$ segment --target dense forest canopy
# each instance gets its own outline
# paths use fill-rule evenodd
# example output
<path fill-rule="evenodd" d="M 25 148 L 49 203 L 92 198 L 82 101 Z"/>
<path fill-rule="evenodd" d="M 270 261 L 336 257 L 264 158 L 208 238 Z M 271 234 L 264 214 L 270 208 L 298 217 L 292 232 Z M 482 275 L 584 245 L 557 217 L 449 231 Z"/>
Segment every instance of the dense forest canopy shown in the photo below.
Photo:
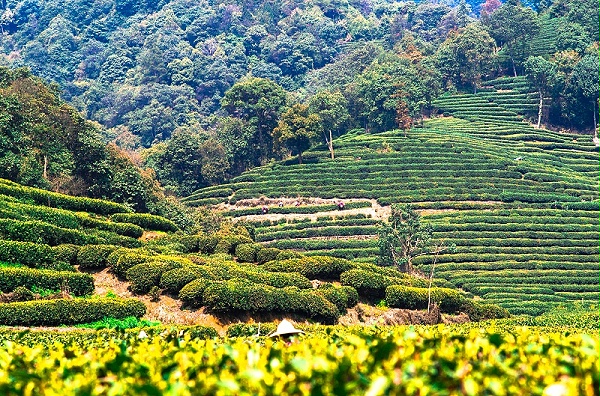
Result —
<path fill-rule="evenodd" d="M 3 0 L 0 4 L 0 64 L 12 67 L 27 66 L 38 77 L 57 84 L 53 89 L 89 119 L 99 123 L 104 139 L 127 151 L 141 150 L 143 165 L 154 169 L 159 181 L 175 194 L 186 195 L 198 188 L 219 183 L 247 169 L 290 153 L 299 154 L 312 144 L 329 144 L 331 139 L 355 127 L 375 132 L 397 128 L 406 129 L 430 112 L 432 99 L 445 92 L 475 92 L 485 81 L 499 76 L 528 75 L 532 91 L 540 94 L 540 113 L 533 123 L 585 131 L 596 127 L 598 91 L 598 4 L 593 0 L 481 1 L 421 1 L 345 0 L 224 2 L 180 0 L 154 2 L 118 0 L 60 2 L 32 0 Z M 27 147 L 28 156 L 36 156 L 36 170 L 17 163 L 7 167 L 21 182 L 32 183 L 31 172 L 55 174 L 82 172 L 76 158 L 63 155 L 46 142 L 32 140 Z M 40 111 L 39 117 L 64 117 L 63 104 L 54 104 L 56 109 Z M 0 110 L 10 109 L 10 98 L 18 88 L 4 85 L 9 91 Z M 85 187 L 96 195 L 111 196 L 99 188 Z M 0 130 L 10 142 L 9 129 L 3 126 Z"/>

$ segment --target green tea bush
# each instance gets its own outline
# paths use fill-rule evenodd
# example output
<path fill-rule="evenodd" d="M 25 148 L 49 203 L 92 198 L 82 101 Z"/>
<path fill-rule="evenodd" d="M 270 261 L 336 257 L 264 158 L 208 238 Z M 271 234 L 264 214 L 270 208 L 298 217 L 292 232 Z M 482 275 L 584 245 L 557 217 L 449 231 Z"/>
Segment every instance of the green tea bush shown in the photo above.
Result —
<path fill-rule="evenodd" d="M 313 279 L 317 278 L 331 280 L 339 280 L 340 274 L 354 268 L 354 264 L 347 260 L 328 256 L 314 256 L 312 257 L 304 257 L 271 261 L 266 263 L 262 266 L 265 270 L 275 272 L 298 272 L 308 278 Z"/>
<path fill-rule="evenodd" d="M 23 264 L 29 267 L 37 267 L 52 263 L 55 259 L 55 255 L 53 250 L 50 246 L 43 244 L 38 244 L 30 242 L 24 242 L 0 240 L 0 261 L 6 262 Z"/>
<path fill-rule="evenodd" d="M 153 286 L 158 286 L 160 283 L 161 277 L 163 273 L 176 268 L 180 268 L 182 264 L 171 262 L 154 261 L 150 262 L 146 262 L 138 264 L 130 268 L 126 272 L 126 278 L 130 283 L 131 291 L 137 294 L 143 294 L 148 293 Z"/>
<path fill-rule="evenodd" d="M 358 301 L 358 295 L 357 291 L 353 288 L 348 286 L 341 286 L 343 287 L 335 286 L 330 283 L 321 284 L 317 290 L 318 294 L 319 293 L 329 301 L 336 306 L 340 313 L 345 313 L 347 309 L 353 307 Z"/>
<path fill-rule="evenodd" d="M 263 284 L 279 288 L 294 286 L 300 289 L 309 289 L 313 287 L 309 279 L 296 272 L 269 272 L 247 271 L 239 271 L 236 275 L 237 277 L 249 280 L 254 283 Z"/>
<path fill-rule="evenodd" d="M 205 254 L 213 254 L 218 243 L 220 239 L 218 235 L 213 234 L 204 235 L 200 235 L 198 243 L 198 252 Z"/>
<path fill-rule="evenodd" d="M 427 288 L 421 288 L 397 285 L 387 286 L 385 293 L 385 301 L 389 307 L 408 309 L 427 309 L 429 300 L 429 293 Z M 439 288 L 431 288 L 431 302 L 438 304 L 442 312 L 446 312 L 453 313 L 462 309 L 471 302 L 458 291 L 453 289 Z"/>
<path fill-rule="evenodd" d="M 358 294 L 362 297 L 370 301 L 378 300 L 385 297 L 386 290 L 387 286 L 396 285 L 412 286 L 415 283 L 420 283 L 410 277 L 392 277 L 361 269 L 352 269 L 341 274 L 340 279 L 340 283 L 345 286 L 350 286 L 357 290 Z"/>
<path fill-rule="evenodd" d="M 61 228 L 42 221 L 23 221 L 8 219 L 0 219 L 0 237 L 11 240 L 40 243 L 47 244 L 53 246 L 61 244 L 73 244 L 80 245 L 97 243 L 99 239 L 95 236 L 86 234 L 80 231 L 72 229 Z"/>
<path fill-rule="evenodd" d="M 147 254 L 143 254 L 138 252 L 131 252 L 125 253 L 119 255 L 117 263 L 111 266 L 111 271 L 116 275 L 121 278 L 125 278 L 128 270 L 136 265 L 153 260 L 153 256 Z"/>
<path fill-rule="evenodd" d="M 143 228 L 143 229 L 159 231 L 172 232 L 179 230 L 179 227 L 172 221 L 163 217 L 155 215 L 143 213 L 118 213 L 111 216 L 112 221 L 123 223 L 129 223 L 137 225 Z"/>
<path fill-rule="evenodd" d="M 235 337 L 240 337 L 265 336 L 275 331 L 277 326 L 273 323 L 236 323 L 231 325 L 227 328 L 226 337 L 234 338 Z"/>
<path fill-rule="evenodd" d="M 146 313 L 146 307 L 142 302 L 136 299 L 97 298 L 99 299 L 74 299 L 38 300 L 25 302 L 7 303 L 0 304 L 0 324 L 8 326 L 51 326 L 68 325 L 93 322 L 107 317 L 122 318 L 130 316 L 141 317 Z"/>
<path fill-rule="evenodd" d="M 189 267 L 184 267 L 180 268 L 176 268 L 168 271 L 166 271 L 162 274 L 160 279 L 159 286 L 167 291 L 168 293 L 176 295 L 179 294 L 180 290 L 186 285 L 199 277 L 199 271 L 193 269 Z"/>
<path fill-rule="evenodd" d="M 195 307 L 200 307 L 204 305 L 204 291 L 209 285 L 214 284 L 214 281 L 207 279 L 201 278 L 197 278 L 184 286 L 179 292 L 179 299 L 183 301 L 184 306 Z"/>
<path fill-rule="evenodd" d="M 256 260 L 259 264 L 263 264 L 270 261 L 275 260 L 276 260 L 277 256 L 282 252 L 280 249 L 268 247 L 264 247 L 256 252 Z"/>
<path fill-rule="evenodd" d="M 140 238 L 143 234 L 143 228 L 135 224 L 109 221 L 98 219 L 86 214 L 76 214 L 81 226 L 88 228 L 93 228 L 112 232 L 121 235 L 134 238 Z"/>
<path fill-rule="evenodd" d="M 53 246 L 52 250 L 54 254 L 54 260 L 59 261 L 66 262 L 72 265 L 77 265 L 77 257 L 80 247 L 81 246 L 70 244 L 60 244 L 62 245 Z"/>
<path fill-rule="evenodd" d="M 30 289 L 36 287 L 41 289 L 56 290 L 65 289 L 78 296 L 87 295 L 94 292 L 94 280 L 92 276 L 88 274 L 69 272 L 62 272 L 50 270 L 43 270 L 27 268 L 20 268 L 0 267 L 0 289 L 4 292 L 10 292 L 20 286 Z"/>
<path fill-rule="evenodd" d="M 221 237 L 215 247 L 214 254 L 224 253 L 229 254 L 234 254 L 237 246 L 241 244 L 253 243 L 252 239 L 246 236 L 240 235 L 235 235 L 229 234 Z"/>
<path fill-rule="evenodd" d="M 75 211 L 90 212 L 105 215 L 116 213 L 126 213 L 132 211 L 127 206 L 108 201 L 83 197 L 75 197 L 36 188 L 23 186 L 0 178 L 0 194 L 11 196 L 25 200 L 31 200 L 40 205 Z"/>
<path fill-rule="evenodd" d="M 13 293 L 12 299 L 13 300 L 9 302 L 22 302 L 35 300 L 35 294 L 30 290 L 26 287 L 22 286 L 18 286 L 13 290 L 12 295 Z"/>
<path fill-rule="evenodd" d="M 212 284 L 205 289 L 203 297 L 205 305 L 214 312 L 262 312 L 285 313 L 299 313 L 324 323 L 335 323 L 340 315 L 335 305 L 325 299 L 322 295 L 312 291 L 302 291 L 294 286 L 281 289 L 264 285 L 254 284 L 250 282 L 238 279 L 231 280 Z"/>
<path fill-rule="evenodd" d="M 257 261 L 256 259 L 257 253 L 263 247 L 259 244 L 253 243 L 243 243 L 236 246 L 235 251 L 235 255 L 239 262 L 253 263 Z"/>
<path fill-rule="evenodd" d="M 78 252 L 77 257 L 77 262 L 81 269 L 99 269 L 107 267 L 107 259 L 110 254 L 119 247 L 112 245 L 87 245 L 81 247 Z"/>

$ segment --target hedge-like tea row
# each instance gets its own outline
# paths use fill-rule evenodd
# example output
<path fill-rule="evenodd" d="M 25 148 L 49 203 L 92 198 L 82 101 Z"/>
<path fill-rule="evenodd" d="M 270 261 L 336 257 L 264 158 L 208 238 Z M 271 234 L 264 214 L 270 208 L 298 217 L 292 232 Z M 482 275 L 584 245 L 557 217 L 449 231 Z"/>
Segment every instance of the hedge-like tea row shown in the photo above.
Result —
<path fill-rule="evenodd" d="M 31 205 L 14 202 L 9 202 L 5 200 L 0 200 L 2 210 L 0 217 L 5 218 L 9 218 L 22 221 L 29 220 L 42 220 L 63 228 L 78 228 L 80 224 L 76 214 L 68 211 L 39 205 Z"/>
<path fill-rule="evenodd" d="M 50 246 L 43 244 L 38 244 L 30 242 L 25 242 L 0 240 L 0 261 L 23 264 L 29 267 L 36 267 L 51 264 L 55 258 L 55 254 L 53 250 Z"/>
<path fill-rule="evenodd" d="M 124 223 L 107 221 L 95 218 L 88 215 L 83 215 L 78 213 L 77 217 L 82 227 L 93 228 L 103 230 L 111 232 L 125 236 L 135 238 L 141 237 L 143 233 L 143 229 L 138 225 L 128 223 Z"/>
<path fill-rule="evenodd" d="M 355 267 L 354 264 L 347 260 L 325 256 L 315 256 L 311 257 L 306 257 L 270 261 L 260 267 L 271 272 L 297 272 L 309 279 L 320 279 L 335 280 L 340 279 L 341 274 Z"/>
<path fill-rule="evenodd" d="M 269 207 L 269 214 L 311 214 L 320 212 L 333 211 L 338 210 L 337 204 L 328 204 L 326 205 L 314 205 L 293 207 L 295 206 L 287 207 L 279 207 L 275 206 Z M 251 215 L 262 214 L 262 207 L 256 207 L 256 208 L 233 210 L 235 211 L 225 212 L 223 215 L 237 217 Z M 371 203 L 367 201 L 363 202 L 351 202 L 345 203 L 345 209 L 353 209 L 371 207 Z"/>
<path fill-rule="evenodd" d="M 75 244 L 80 245 L 98 243 L 99 239 L 95 236 L 84 233 L 78 230 L 73 229 L 61 228 L 42 221 L 23 221 L 8 219 L 0 219 L 0 238 L 12 240 L 41 243 L 50 245 L 69 244 Z"/>
<path fill-rule="evenodd" d="M 304 238 L 324 236 L 342 236 L 365 235 L 376 235 L 378 231 L 378 227 L 372 226 L 350 226 L 346 227 L 330 226 L 329 227 L 315 228 L 311 228 L 299 230 L 275 231 L 256 235 L 256 240 L 259 242 L 271 241 L 277 239 L 283 239 Z"/>
<path fill-rule="evenodd" d="M 368 270 L 367 268 L 373 268 L 373 266 L 369 267 L 365 265 L 361 265 L 362 269 L 352 269 L 341 274 L 340 279 L 340 283 L 346 286 L 350 286 L 357 290 L 360 296 L 371 301 L 385 297 L 385 291 L 388 286 L 397 285 L 420 287 L 427 287 L 428 283 L 426 280 L 414 277 L 397 271 L 380 273 Z M 444 280 L 435 280 L 433 285 L 437 286 L 445 284 Z"/>
<path fill-rule="evenodd" d="M 26 187 L 21 185 L 4 179 L 0 179 L 0 194 L 11 196 L 25 200 L 32 200 L 38 204 L 68 210 L 90 212 L 105 215 L 116 213 L 124 213 L 131 212 L 131 209 L 124 205 L 108 201 L 83 197 L 75 197 L 31 187 Z"/>
<path fill-rule="evenodd" d="M 203 302 L 206 307 L 215 312 L 262 312 L 285 313 L 300 313 L 326 324 L 332 324 L 336 322 L 340 315 L 338 308 L 321 294 L 312 290 L 306 291 L 291 287 L 281 289 L 263 285 L 259 285 L 237 280 L 231 280 L 210 284 L 203 292 Z"/>
<path fill-rule="evenodd" d="M 141 317 L 146 313 L 146 307 L 142 302 L 136 299 L 97 298 L 99 299 L 72 299 L 40 300 L 24 302 L 6 303 L 0 303 L 0 324 L 10 326 L 50 326 L 69 325 L 81 323 L 88 323 L 108 317 L 120 319 L 130 316 Z"/>
<path fill-rule="evenodd" d="M 420 309 L 427 309 L 429 301 L 429 289 L 421 287 L 414 287 L 398 285 L 390 285 L 385 290 L 385 299 L 388 306 L 394 308 L 411 309 L 415 310 Z M 431 290 L 431 303 L 437 303 L 442 311 L 452 313 L 459 311 L 466 303 L 466 299 L 459 291 L 454 289 L 440 288 L 433 287 Z"/>
<path fill-rule="evenodd" d="M 92 275 L 73 272 L 63 272 L 48 270 L 40 270 L 28 268 L 22 268 L 0 267 L 0 291 L 7 293 L 20 286 L 30 289 L 33 287 L 49 290 L 57 290 L 66 289 L 68 292 L 78 296 L 88 295 L 94 292 L 94 280 Z"/>
<path fill-rule="evenodd" d="M 172 221 L 163 217 L 155 215 L 143 213 L 118 213 L 111 216 L 111 220 L 122 223 L 129 223 L 137 225 L 144 229 L 160 231 L 171 232 L 177 231 L 180 228 Z"/>

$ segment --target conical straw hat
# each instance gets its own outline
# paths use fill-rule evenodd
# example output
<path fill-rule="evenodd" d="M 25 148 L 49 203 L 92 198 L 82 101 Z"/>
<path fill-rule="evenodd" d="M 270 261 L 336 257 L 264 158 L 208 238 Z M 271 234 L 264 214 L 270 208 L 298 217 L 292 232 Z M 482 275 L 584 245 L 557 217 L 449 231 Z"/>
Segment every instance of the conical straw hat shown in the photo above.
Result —
<path fill-rule="evenodd" d="M 279 324 L 276 331 L 268 336 L 270 337 L 274 337 L 282 335 L 297 334 L 301 334 L 305 333 L 301 330 L 295 328 L 291 322 L 285 319 L 284 318 Z"/>

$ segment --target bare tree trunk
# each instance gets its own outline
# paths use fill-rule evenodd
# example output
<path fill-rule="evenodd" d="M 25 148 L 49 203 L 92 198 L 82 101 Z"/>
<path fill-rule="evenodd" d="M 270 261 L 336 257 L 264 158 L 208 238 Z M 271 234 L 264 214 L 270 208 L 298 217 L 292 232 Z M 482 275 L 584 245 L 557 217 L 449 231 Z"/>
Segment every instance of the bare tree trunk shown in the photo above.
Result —
<path fill-rule="evenodd" d="M 596 104 L 594 100 L 593 109 L 593 113 L 594 131 L 594 138 L 597 142 L 598 138 L 598 131 L 596 119 Z"/>
<path fill-rule="evenodd" d="M 303 164 L 302 153 L 303 152 L 299 152 L 298 156 L 299 164 Z"/>
<path fill-rule="evenodd" d="M 428 313 L 430 312 L 431 300 L 431 288 L 434 274 L 435 266 L 439 253 L 442 251 L 441 246 L 443 246 L 443 244 L 436 248 L 434 259 L 432 265 L 432 269 L 430 275 L 428 289 Z"/>
<path fill-rule="evenodd" d="M 44 161 L 43 174 L 43 178 L 47 180 L 47 172 L 48 160 L 47 155 L 44 155 Z"/>
<path fill-rule="evenodd" d="M 539 92 L 539 97 L 538 116 L 537 127 L 535 128 L 539 129 L 541 125 L 541 121 L 543 108 L 543 95 L 541 89 Z"/>
<path fill-rule="evenodd" d="M 512 48 L 509 52 L 509 55 L 511 60 L 514 76 L 514 77 L 518 77 L 516 69 L 516 67 L 514 59 L 512 52 Z"/>
<path fill-rule="evenodd" d="M 334 152 L 332 138 L 332 132 L 333 131 L 329 130 L 329 136 L 328 147 L 331 154 L 331 157 L 332 161 L 335 157 L 334 156 Z"/>

